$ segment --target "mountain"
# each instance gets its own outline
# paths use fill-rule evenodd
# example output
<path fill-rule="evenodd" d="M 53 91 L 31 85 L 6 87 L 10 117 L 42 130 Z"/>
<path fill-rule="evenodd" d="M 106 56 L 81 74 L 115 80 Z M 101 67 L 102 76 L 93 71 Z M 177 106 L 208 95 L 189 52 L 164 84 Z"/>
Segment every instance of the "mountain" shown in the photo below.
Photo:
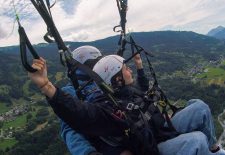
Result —
<path fill-rule="evenodd" d="M 219 26 L 211 30 L 207 33 L 207 35 L 218 39 L 223 40 L 225 39 L 225 27 L 221 26 Z"/>
<path fill-rule="evenodd" d="M 222 48 L 224 47 L 224 43 L 214 38 L 204 35 L 198 34 L 198 33 L 183 31 L 157 31 L 153 32 L 140 32 L 132 33 L 132 36 L 138 45 L 140 45 L 147 50 L 164 51 L 178 50 L 184 52 L 208 52 L 213 49 L 219 51 L 221 47 Z M 67 45 L 70 45 L 71 50 L 78 47 L 79 46 L 85 45 L 87 44 L 95 46 L 100 49 L 104 52 L 108 53 L 112 53 L 116 51 L 118 47 L 117 42 L 118 44 L 119 36 L 113 36 L 107 38 L 95 41 L 89 42 L 66 42 Z M 50 44 L 43 43 L 35 45 L 34 46 L 40 54 L 47 55 L 51 55 L 51 58 L 53 55 L 57 55 L 57 48 L 55 44 Z M 10 46 L 8 47 L 0 47 L 0 52 L 15 53 L 19 53 L 19 47 L 17 46 Z"/>

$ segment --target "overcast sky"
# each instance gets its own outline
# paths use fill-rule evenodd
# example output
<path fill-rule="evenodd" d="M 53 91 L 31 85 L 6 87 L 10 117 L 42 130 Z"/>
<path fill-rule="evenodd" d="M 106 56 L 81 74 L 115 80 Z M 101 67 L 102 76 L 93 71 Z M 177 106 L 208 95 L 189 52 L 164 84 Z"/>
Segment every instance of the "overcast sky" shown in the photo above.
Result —
<path fill-rule="evenodd" d="M 128 0 L 127 28 L 134 32 L 149 31 L 173 30 L 192 31 L 199 33 L 206 34 L 211 29 L 220 25 L 225 27 L 225 0 Z M 112 29 L 114 26 L 119 24 L 120 20 L 116 4 L 116 0 L 58 0 L 52 11 L 55 23 L 64 40 L 71 41 L 90 41 L 105 38 L 116 34 Z M 29 0 L 13 0 L 21 20 L 21 23 L 24 27 L 32 43 L 37 43 L 44 42 L 42 38 L 46 31 L 46 27 L 43 21 L 32 5 Z M 12 0 L 0 0 L 0 47 L 11 45 L 18 45 L 18 35 L 17 30 L 18 26 L 16 23 L 13 31 L 12 32 L 15 18 L 12 4 Z"/>

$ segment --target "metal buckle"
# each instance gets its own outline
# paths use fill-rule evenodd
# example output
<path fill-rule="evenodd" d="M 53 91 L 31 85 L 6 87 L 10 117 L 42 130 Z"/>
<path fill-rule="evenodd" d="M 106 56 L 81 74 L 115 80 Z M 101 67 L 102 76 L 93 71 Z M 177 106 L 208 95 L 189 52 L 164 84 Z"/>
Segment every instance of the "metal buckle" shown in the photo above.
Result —
<path fill-rule="evenodd" d="M 64 51 L 60 49 L 60 50 L 57 51 L 60 53 L 64 53 Z"/>
<path fill-rule="evenodd" d="M 133 110 L 134 104 L 132 103 L 128 103 L 127 107 L 125 108 L 128 110 Z"/>

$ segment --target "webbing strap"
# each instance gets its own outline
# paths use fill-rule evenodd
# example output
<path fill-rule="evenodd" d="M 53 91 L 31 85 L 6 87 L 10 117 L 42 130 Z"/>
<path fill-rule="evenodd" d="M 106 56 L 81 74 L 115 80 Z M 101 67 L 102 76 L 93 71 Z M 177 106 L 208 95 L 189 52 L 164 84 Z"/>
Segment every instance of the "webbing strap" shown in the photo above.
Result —
<path fill-rule="evenodd" d="M 80 69 L 81 70 L 85 73 L 92 79 L 93 79 L 93 80 L 111 101 L 118 107 L 120 107 L 120 106 L 115 99 L 112 94 L 114 93 L 113 89 L 105 83 L 103 79 L 96 73 L 90 69 L 90 68 L 83 64 L 82 64 L 79 62 L 73 59 L 71 59 L 67 61 L 67 66 L 69 70 L 68 72 L 74 73 L 76 69 Z"/>
<path fill-rule="evenodd" d="M 126 21 L 127 5 L 127 0 L 116 0 L 118 9 L 120 16 L 120 25 L 118 25 L 113 28 L 114 32 L 121 32 L 120 38 L 118 44 L 120 48 L 119 49 L 117 52 L 117 55 L 122 56 L 123 56 L 123 52 L 125 51 L 126 41 L 125 37 L 126 35 L 126 25 L 127 19 Z M 116 30 L 117 27 L 121 27 L 121 30 L 117 31 Z"/>
<path fill-rule="evenodd" d="M 153 79 L 153 85 L 152 89 L 148 90 L 148 92 L 150 92 L 159 91 L 160 93 L 160 97 L 166 104 L 167 105 L 168 105 L 173 112 L 173 116 L 180 108 L 178 108 L 175 106 L 171 104 L 170 103 L 167 98 L 167 97 L 160 87 L 159 87 L 155 72 L 151 63 L 148 57 L 149 56 L 154 56 L 150 53 L 149 53 L 142 48 L 142 47 L 137 45 L 132 37 L 130 35 L 130 42 L 126 41 L 127 44 L 128 42 L 131 46 L 132 54 L 132 56 L 125 60 L 124 63 L 126 63 L 130 61 L 134 56 L 141 53 L 142 52 L 144 52 L 147 62 L 149 67 L 150 73 Z M 135 48 L 137 52 L 134 52 L 134 50 Z"/>
<path fill-rule="evenodd" d="M 76 90 L 76 94 L 77 96 L 80 100 L 84 100 L 84 96 L 82 95 L 81 91 L 78 91 L 79 85 L 79 84 L 76 74 L 75 76 L 76 68 L 74 68 L 72 72 L 72 70 L 68 70 L 68 75 L 67 75 L 70 79 L 72 83 L 75 90 Z"/>
<path fill-rule="evenodd" d="M 30 52 L 35 59 L 39 59 L 40 58 L 39 56 L 31 44 L 29 40 L 23 27 L 19 24 L 19 29 L 18 29 L 20 40 L 20 52 L 22 64 L 25 69 L 29 72 L 33 72 L 32 73 L 37 71 L 37 70 L 30 66 L 27 60 L 27 48 L 28 48 Z"/>
<path fill-rule="evenodd" d="M 168 113 L 165 106 L 164 108 L 163 106 L 162 113 L 163 115 L 164 113 L 165 118 L 169 128 L 173 130 L 173 131 L 177 131 L 176 130 L 173 125 L 170 118 L 169 117 Z"/>
<path fill-rule="evenodd" d="M 50 43 L 54 43 L 55 41 L 50 38 L 50 35 L 52 38 L 52 36 L 49 32 L 49 30 L 47 30 L 47 33 L 43 36 L 45 37 L 43 37 L 46 42 Z"/>
<path fill-rule="evenodd" d="M 61 50 L 66 51 L 67 49 L 67 48 L 62 39 L 54 23 L 50 12 L 48 12 L 48 11 L 44 4 L 43 0 L 37 0 L 37 3 L 34 2 L 34 0 L 31 0 L 34 5 L 38 11 L 40 15 L 41 15 L 45 22 L 48 27 L 49 30 L 57 43 L 59 50 Z"/>

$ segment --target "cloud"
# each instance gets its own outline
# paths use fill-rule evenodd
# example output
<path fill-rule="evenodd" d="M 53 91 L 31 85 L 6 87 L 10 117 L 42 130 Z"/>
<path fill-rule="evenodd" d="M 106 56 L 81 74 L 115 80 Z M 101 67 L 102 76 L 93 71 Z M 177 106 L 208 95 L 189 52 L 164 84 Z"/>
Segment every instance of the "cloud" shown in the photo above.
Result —
<path fill-rule="evenodd" d="M 137 0 L 132 1 L 128 1 L 127 26 L 137 32 L 140 31 L 171 30 L 181 30 L 194 31 L 200 33 L 207 33 L 211 29 L 220 25 L 224 25 L 225 18 L 224 14 L 225 10 L 224 0 L 184 0 L 180 1 L 174 0 Z M 89 41 L 103 38 L 117 34 L 111 30 L 114 26 L 119 24 L 120 19 L 115 0 L 108 1 L 102 0 L 59 0 L 52 9 L 52 14 L 56 25 L 60 33 L 65 40 L 76 41 Z M 20 16 L 22 25 L 23 25 L 32 43 L 43 42 L 42 36 L 46 33 L 46 27 L 43 21 L 37 12 L 28 0 L 15 0 L 16 7 Z M 11 4 L 12 0 L 0 0 L 1 5 L 0 8 L 0 15 L 2 26 L 1 30 L 5 35 L 5 33 L 9 34 L 11 31 L 14 19 L 14 12 Z M 1 45 L 10 45 L 17 44 L 18 40 L 18 36 L 17 31 L 14 31 L 13 35 L 7 39 L 0 38 Z"/>
<path fill-rule="evenodd" d="M 63 0 L 59 2 L 61 3 L 60 4 L 62 8 L 67 14 L 68 15 L 70 16 L 71 15 L 75 14 L 76 11 L 78 6 L 81 1 L 82 0 Z"/>
<path fill-rule="evenodd" d="M 88 39 L 90 35 L 88 32 L 84 31 L 80 31 L 79 33 L 72 33 L 74 32 L 70 33 L 67 37 L 64 37 L 64 40 L 69 41 L 73 40 L 74 41 L 78 41 L 78 42 L 82 40 L 83 41 L 89 40 Z"/>
<path fill-rule="evenodd" d="M 7 34 L 4 29 L 3 30 L 1 23 L 0 25 L 0 39 L 4 38 L 8 35 Z"/>

